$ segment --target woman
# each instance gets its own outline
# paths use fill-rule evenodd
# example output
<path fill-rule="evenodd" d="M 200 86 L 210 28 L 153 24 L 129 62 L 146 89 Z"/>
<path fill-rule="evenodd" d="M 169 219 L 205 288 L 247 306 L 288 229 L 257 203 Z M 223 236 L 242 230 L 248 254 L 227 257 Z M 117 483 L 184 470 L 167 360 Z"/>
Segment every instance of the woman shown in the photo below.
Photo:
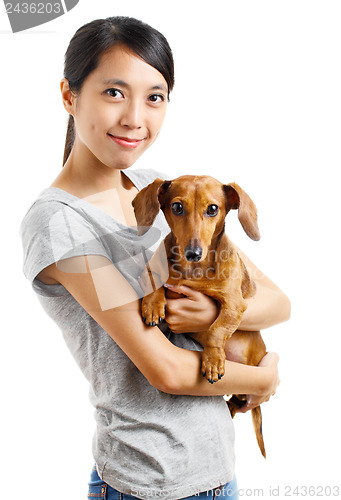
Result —
<path fill-rule="evenodd" d="M 90 384 L 90 398 L 96 409 L 97 428 L 93 443 L 93 452 L 96 463 L 91 476 L 89 495 L 93 498 L 144 498 L 165 496 L 172 499 L 189 498 L 200 493 L 206 498 L 221 496 L 238 498 L 234 476 L 233 427 L 223 394 L 244 393 L 251 395 L 242 411 L 246 411 L 269 399 L 278 386 L 277 355 L 272 353 L 265 356 L 258 368 L 226 361 L 226 376 L 212 386 L 200 374 L 200 346 L 189 336 L 178 333 L 206 330 L 217 316 L 217 306 L 209 297 L 185 287 L 177 288 L 186 298 L 168 300 L 166 320 L 171 329 L 145 326 L 141 319 L 139 299 L 142 295 L 138 280 L 148 256 L 169 230 L 161 213 L 143 238 L 137 238 L 136 224 L 131 203 L 137 192 L 161 174 L 148 170 L 126 171 L 157 138 L 166 112 L 168 98 L 174 82 L 172 53 L 166 40 L 160 33 L 141 22 L 131 18 L 115 17 L 89 23 L 77 31 L 67 50 L 61 90 L 64 106 L 70 116 L 64 158 L 64 167 L 57 179 L 41 193 L 24 218 L 21 228 L 24 248 L 24 272 L 38 294 L 43 307 L 60 327 L 68 346 Z M 244 315 L 240 328 L 249 330 L 260 329 L 288 319 L 289 301 L 270 280 L 257 277 L 258 291 Z M 252 263 L 246 260 L 250 273 L 261 275 Z"/>

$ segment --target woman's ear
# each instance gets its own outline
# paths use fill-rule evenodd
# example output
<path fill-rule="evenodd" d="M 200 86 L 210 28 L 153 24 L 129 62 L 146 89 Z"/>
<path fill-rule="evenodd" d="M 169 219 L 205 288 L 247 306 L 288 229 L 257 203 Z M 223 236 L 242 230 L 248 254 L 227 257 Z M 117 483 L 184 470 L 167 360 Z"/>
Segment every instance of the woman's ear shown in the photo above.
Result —
<path fill-rule="evenodd" d="M 61 81 L 60 86 L 62 97 L 64 107 L 69 114 L 73 116 L 74 116 L 75 99 L 75 95 L 74 94 L 71 90 L 69 85 L 69 81 L 65 78 L 64 77 Z"/>

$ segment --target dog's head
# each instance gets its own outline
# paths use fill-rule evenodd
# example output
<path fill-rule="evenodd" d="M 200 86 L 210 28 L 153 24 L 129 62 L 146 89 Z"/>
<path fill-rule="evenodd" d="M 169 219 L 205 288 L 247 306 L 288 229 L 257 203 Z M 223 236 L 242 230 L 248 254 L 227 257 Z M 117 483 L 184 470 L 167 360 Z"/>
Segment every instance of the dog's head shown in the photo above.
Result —
<path fill-rule="evenodd" d="M 247 235 L 254 240 L 260 240 L 260 235 L 257 223 L 257 211 L 256 207 L 248 195 L 235 183 L 225 185 L 210 176 L 199 176 L 185 175 L 170 181 L 164 181 L 158 178 L 139 192 L 132 203 L 140 234 L 144 234 L 153 223 L 160 209 L 163 211 L 179 249 L 180 256 L 191 262 L 198 262 L 205 259 L 209 248 L 216 237 L 224 230 L 225 218 L 230 209 L 238 209 L 238 218 Z"/>

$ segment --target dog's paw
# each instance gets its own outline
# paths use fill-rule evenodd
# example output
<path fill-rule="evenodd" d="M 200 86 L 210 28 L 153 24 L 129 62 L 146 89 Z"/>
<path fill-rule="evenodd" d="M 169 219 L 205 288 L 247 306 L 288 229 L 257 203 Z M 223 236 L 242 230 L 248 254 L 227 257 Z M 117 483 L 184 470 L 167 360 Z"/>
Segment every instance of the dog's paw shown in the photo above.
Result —
<path fill-rule="evenodd" d="M 160 323 L 165 319 L 165 309 L 166 301 L 164 295 L 160 297 L 154 293 L 143 298 L 142 303 L 142 316 L 143 320 L 147 326 L 155 326 Z"/>
<path fill-rule="evenodd" d="M 220 380 L 225 373 L 225 352 L 223 348 L 205 346 L 202 356 L 202 375 L 212 384 Z"/>

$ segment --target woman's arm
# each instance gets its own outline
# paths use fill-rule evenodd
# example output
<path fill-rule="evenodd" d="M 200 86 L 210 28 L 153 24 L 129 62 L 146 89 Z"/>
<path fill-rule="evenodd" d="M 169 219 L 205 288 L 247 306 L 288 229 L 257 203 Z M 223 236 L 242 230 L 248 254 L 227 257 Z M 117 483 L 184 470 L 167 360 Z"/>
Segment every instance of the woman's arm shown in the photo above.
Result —
<path fill-rule="evenodd" d="M 203 396 L 239 393 L 254 394 L 266 401 L 278 385 L 277 361 L 275 360 L 266 367 L 252 367 L 226 361 L 226 375 L 219 381 L 211 386 L 201 375 L 201 353 L 179 348 L 173 345 L 157 327 L 148 327 L 143 323 L 140 313 L 140 301 L 133 290 L 124 278 L 108 260 L 99 256 L 88 256 L 71 259 L 58 265 L 54 264 L 45 269 L 42 278 L 54 280 L 62 284 L 79 303 L 110 336 L 121 348 L 153 386 L 166 393 Z"/>
<path fill-rule="evenodd" d="M 288 320 L 290 316 L 290 302 L 288 298 L 267 276 L 262 273 L 244 253 L 235 246 L 245 265 L 251 277 L 256 284 L 256 293 L 252 298 L 246 299 L 248 307 L 244 313 L 240 325 L 240 329 L 248 331 L 258 331 Z M 216 318 L 218 314 L 218 307 L 214 300 L 202 293 L 194 290 L 186 286 L 172 287 L 172 291 L 185 295 L 185 298 L 167 299 L 166 314 L 166 320 L 171 330 L 177 333 L 182 333 L 197 332 L 207 330 Z"/>
<path fill-rule="evenodd" d="M 289 320 L 291 306 L 288 297 L 260 270 L 254 264 L 239 248 L 234 245 L 236 249 L 243 261 L 251 277 L 254 281 L 256 285 L 256 293 L 253 297 L 246 299 L 248 306 L 244 313 L 240 325 L 240 329 L 250 331 L 261 330 Z"/>

